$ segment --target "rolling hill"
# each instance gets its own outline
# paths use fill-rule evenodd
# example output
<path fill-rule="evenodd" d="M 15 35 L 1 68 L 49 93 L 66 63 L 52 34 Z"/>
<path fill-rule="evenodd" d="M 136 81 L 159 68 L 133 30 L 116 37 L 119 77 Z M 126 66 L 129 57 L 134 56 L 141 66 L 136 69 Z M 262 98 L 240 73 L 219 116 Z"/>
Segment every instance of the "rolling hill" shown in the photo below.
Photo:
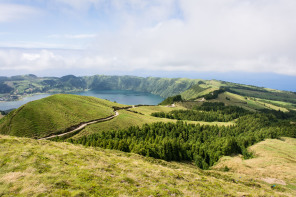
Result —
<path fill-rule="evenodd" d="M 38 77 L 34 75 L 22 75 L 24 76 L 0 77 L 0 100 L 14 100 L 30 94 L 41 93 L 59 93 L 92 90 L 129 90 L 147 92 L 161 96 L 165 98 L 181 94 L 183 100 L 190 101 L 196 101 L 201 99 L 204 97 L 210 97 L 211 94 L 216 91 L 223 90 L 226 94 L 224 98 L 233 98 L 236 102 L 227 102 L 231 104 L 240 102 L 243 107 L 251 109 L 251 110 L 277 108 L 279 109 L 284 108 L 288 110 L 296 110 L 296 93 L 292 92 L 276 90 L 248 85 L 227 82 L 223 81 L 179 78 L 170 78 L 148 77 L 147 78 L 132 76 L 113 76 L 99 75 L 80 77 L 69 75 L 60 78 L 56 77 Z"/>
<path fill-rule="evenodd" d="M 41 78 L 29 75 L 9 78 L 0 78 L 0 82 L 15 95 L 25 93 L 29 85 L 31 91 L 37 87 L 45 91 L 74 91 L 80 89 L 117 89 L 143 91 L 169 97 L 159 106 L 139 106 L 131 107 L 92 97 L 63 94 L 58 94 L 26 104 L 0 119 L 0 159 L 0 196 L 35 196 L 42 195 L 65 196 L 225 196 L 295 196 L 294 161 L 293 153 L 295 148 L 295 139 L 282 137 L 296 137 L 295 117 L 296 101 L 296 93 L 213 80 L 152 78 L 146 78 L 127 76 L 108 76 L 76 77 L 71 75 L 60 78 Z M 107 121 L 92 124 L 68 136 L 53 138 L 56 142 L 4 136 L 8 135 L 34 138 L 38 139 L 66 132 L 86 122 L 110 117 L 114 118 Z M 115 118 L 114 108 L 119 114 Z"/>
<path fill-rule="evenodd" d="M 2 134 L 35 138 L 39 138 L 48 136 L 52 134 L 61 133 L 65 132 L 66 129 L 72 126 L 77 125 L 82 122 L 85 122 L 110 116 L 114 114 L 113 106 L 125 106 L 123 105 L 100 99 L 93 97 L 88 97 L 75 95 L 58 94 L 51 96 L 46 98 L 30 102 L 11 112 L 0 121 L 0 133 Z"/>
<path fill-rule="evenodd" d="M 94 97 L 81 96 L 68 94 L 57 94 L 45 98 L 28 103 L 13 111 L 0 120 L 0 133 L 2 134 L 25 137 L 37 138 L 41 138 L 57 134 L 65 133 L 67 129 L 80 123 L 108 117 L 115 114 L 113 107 L 125 107 L 127 106 Z M 117 109 L 120 115 L 109 121 L 90 125 L 82 129 L 74 138 L 104 130 L 106 131 L 124 129 L 133 126 L 140 126 L 146 123 L 163 122 L 175 122 L 178 120 L 166 119 L 161 119 L 151 116 L 151 113 L 156 112 L 168 112 L 174 110 L 187 109 L 179 105 L 178 105 L 173 108 L 164 106 L 141 106 L 131 109 Z M 233 122 L 215 122 L 193 121 L 185 121 L 189 123 L 198 124 L 226 126 L 234 124 Z"/>
<path fill-rule="evenodd" d="M 38 140 L 5 136 L 0 136 L 0 167 L 0 195 L 3 196 L 295 196 L 295 187 L 293 190 L 292 185 L 277 185 L 271 189 L 272 184 L 267 183 L 252 174 L 248 175 L 244 175 L 234 172 L 230 173 L 219 170 L 212 170 L 204 171 L 189 163 L 168 162 L 134 154 L 117 151 L 86 147 L 65 143 L 59 143 L 42 140 Z M 290 173 L 295 175 L 295 171 L 291 169 Z M 274 160 L 278 160 L 278 157 L 273 157 Z M 280 157 L 286 157 L 282 153 Z M 262 158 L 259 154 L 258 159 Z M 266 167 L 270 166 L 267 162 Z"/>

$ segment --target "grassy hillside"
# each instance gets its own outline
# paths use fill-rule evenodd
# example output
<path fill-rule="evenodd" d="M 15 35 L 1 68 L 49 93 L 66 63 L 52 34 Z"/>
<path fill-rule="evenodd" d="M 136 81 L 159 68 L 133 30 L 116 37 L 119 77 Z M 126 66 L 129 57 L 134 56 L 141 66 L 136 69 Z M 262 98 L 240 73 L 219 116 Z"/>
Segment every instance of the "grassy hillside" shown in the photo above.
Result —
<path fill-rule="evenodd" d="M 38 138 L 50 135 L 50 134 L 62 132 L 68 127 L 79 124 L 79 123 L 101 118 L 107 117 L 114 114 L 112 106 L 125 106 L 123 105 L 104 100 L 93 97 L 89 97 L 74 95 L 70 95 L 58 94 L 42 99 L 30 102 L 11 112 L 0 121 L 0 133 L 17 136 L 35 137 Z"/>
<path fill-rule="evenodd" d="M 270 189 L 270 184 L 254 179 L 250 176 L 244 176 L 238 180 L 238 174 L 230 173 L 230 174 L 218 171 L 203 171 L 190 164 L 163 161 L 131 154 L 110 150 L 105 150 L 97 148 L 86 148 L 82 146 L 65 143 L 61 143 L 46 141 L 37 141 L 32 139 L 0 136 L 0 167 L 0 196 L 7 196 L 115 196 L 294 196 L 293 190 L 286 187 L 278 187 L 274 189 Z"/>
<path fill-rule="evenodd" d="M 296 196 L 296 154 L 295 156 L 296 148 L 296 138 L 282 138 L 280 139 L 268 139 L 257 144 L 249 148 L 254 152 L 256 157 L 248 160 L 242 160 L 241 156 L 229 157 L 223 157 L 220 161 L 213 169 L 220 169 L 226 166 L 229 168 L 231 173 L 239 174 L 242 176 L 251 176 L 257 179 L 265 182 L 270 184 L 274 184 L 278 186 L 292 189 Z"/>
<path fill-rule="evenodd" d="M 140 126 L 146 123 L 148 124 L 158 122 L 177 122 L 177 120 L 161 118 L 151 116 L 151 113 L 156 112 L 168 112 L 174 110 L 180 109 L 184 109 L 183 107 L 179 106 L 173 108 L 161 106 L 144 106 L 127 110 L 119 110 L 120 115 L 111 120 L 107 122 L 103 122 L 91 125 L 85 128 L 76 135 L 72 137 L 76 139 L 83 136 L 92 134 L 97 133 L 101 131 L 120 130 L 128 128 L 131 126 Z M 214 122 L 194 121 L 185 121 L 185 122 L 193 124 L 210 125 L 227 126 L 236 124 L 233 122 Z"/>
<path fill-rule="evenodd" d="M 250 86 L 234 85 L 229 87 L 229 91 L 243 96 L 246 96 L 258 98 L 271 100 L 288 102 L 296 104 L 296 93 L 292 92 L 282 91 L 269 89 Z"/>
<path fill-rule="evenodd" d="M 215 80 L 202 80 L 197 83 L 198 84 L 193 85 L 187 90 L 181 93 L 182 98 L 186 100 L 193 100 L 199 97 L 201 97 L 214 91 L 219 89 L 223 84 L 222 82 Z"/>

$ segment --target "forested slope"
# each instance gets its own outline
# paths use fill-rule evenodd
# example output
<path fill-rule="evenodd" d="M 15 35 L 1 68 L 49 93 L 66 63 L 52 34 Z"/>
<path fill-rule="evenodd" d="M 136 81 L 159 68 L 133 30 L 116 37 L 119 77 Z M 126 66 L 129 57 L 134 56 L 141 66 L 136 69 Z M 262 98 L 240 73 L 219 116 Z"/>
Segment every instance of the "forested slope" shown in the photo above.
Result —
<path fill-rule="evenodd" d="M 296 120 L 296 112 L 287 113 L 276 111 L 272 111 L 250 112 L 239 107 L 226 106 L 222 103 L 205 103 L 201 106 L 197 106 L 191 110 L 175 110 L 168 112 L 162 112 L 152 113 L 152 115 L 165 118 L 184 120 L 226 121 L 237 119 L 235 125 L 227 126 L 188 124 L 181 121 L 174 123 L 169 123 L 161 122 L 149 124 L 145 124 L 142 126 L 133 126 L 127 129 L 111 130 L 99 130 L 93 134 L 74 139 L 68 139 L 69 142 L 81 144 L 88 146 L 96 146 L 111 149 L 115 149 L 127 152 L 137 153 L 146 156 L 162 159 L 169 161 L 194 161 L 197 166 L 203 169 L 207 169 L 218 161 L 221 156 L 236 154 L 241 154 L 246 158 L 252 157 L 252 153 L 247 151 L 248 147 L 265 139 L 270 138 L 276 138 L 284 136 L 289 137 L 296 137 L 296 126 L 290 122 Z"/>

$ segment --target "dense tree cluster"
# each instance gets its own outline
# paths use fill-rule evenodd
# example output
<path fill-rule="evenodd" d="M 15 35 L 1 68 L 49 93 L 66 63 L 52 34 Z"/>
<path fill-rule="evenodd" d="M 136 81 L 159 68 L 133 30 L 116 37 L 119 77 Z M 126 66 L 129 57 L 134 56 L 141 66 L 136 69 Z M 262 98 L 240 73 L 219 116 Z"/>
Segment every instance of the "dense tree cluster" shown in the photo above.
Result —
<path fill-rule="evenodd" d="M 194 106 L 192 110 L 174 110 L 170 112 L 166 113 L 162 112 L 156 112 L 151 114 L 151 115 L 156 117 L 173 119 L 182 120 L 203 121 L 210 122 L 217 121 L 222 122 L 226 122 L 231 121 L 238 118 L 243 115 L 245 115 L 251 113 L 241 107 L 233 106 L 225 106 L 224 103 L 216 102 L 206 102 L 199 106 Z"/>
<path fill-rule="evenodd" d="M 177 95 L 175 96 L 169 97 L 165 99 L 165 100 L 160 103 L 160 105 L 170 105 L 176 102 L 181 102 L 182 100 L 182 99 L 181 95 Z"/>
<path fill-rule="evenodd" d="M 274 114 L 257 113 L 245 115 L 239 118 L 236 125 L 232 126 L 214 126 L 195 124 L 189 124 L 179 121 L 176 123 L 165 123 L 161 122 L 148 125 L 147 123 L 141 127 L 134 126 L 124 130 L 110 131 L 104 131 L 88 136 L 84 136 L 79 139 L 69 139 L 68 141 L 73 143 L 118 150 L 135 153 L 146 156 L 162 159 L 169 161 L 194 161 L 199 168 L 207 169 L 220 159 L 223 155 L 242 154 L 246 159 L 253 155 L 248 152 L 246 148 L 267 138 L 277 138 L 281 136 L 296 137 L 296 127 L 288 121 L 277 119 Z"/>
<path fill-rule="evenodd" d="M 225 91 L 225 89 L 224 88 L 220 88 L 220 89 L 214 91 L 208 94 L 203 96 L 206 100 L 216 99 L 220 93 L 226 92 Z"/>

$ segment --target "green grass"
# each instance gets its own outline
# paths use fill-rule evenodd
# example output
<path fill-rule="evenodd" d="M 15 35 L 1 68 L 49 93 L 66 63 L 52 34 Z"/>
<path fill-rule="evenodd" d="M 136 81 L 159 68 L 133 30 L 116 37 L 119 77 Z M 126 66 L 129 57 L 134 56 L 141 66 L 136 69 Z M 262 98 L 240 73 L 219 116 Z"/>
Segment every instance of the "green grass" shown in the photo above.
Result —
<path fill-rule="evenodd" d="M 225 92 L 221 94 L 220 93 L 217 99 L 209 100 L 209 102 L 222 102 L 226 104 L 227 105 L 232 105 L 241 107 L 251 111 L 255 111 L 261 109 L 265 109 L 280 110 L 284 112 L 287 112 L 288 110 L 286 108 L 277 106 L 272 103 L 268 103 L 263 101 L 263 100 L 255 98 L 243 96 L 236 94 L 228 92 Z"/>
<path fill-rule="evenodd" d="M 295 110 L 296 108 L 296 104 L 288 103 L 290 102 L 277 101 L 264 99 L 260 99 L 260 101 L 268 104 L 271 104 L 277 107 L 286 109 L 291 110 Z"/>
<path fill-rule="evenodd" d="M 55 133 L 62 132 L 68 127 L 79 124 L 79 123 L 106 117 L 114 114 L 112 106 L 125 106 L 93 97 L 89 97 L 74 95 L 57 94 L 46 98 L 30 102 L 19 108 L 13 111 L 2 119 L 0 122 L 0 133 L 18 136 L 33 137 L 40 138 Z"/>
<path fill-rule="evenodd" d="M 284 191 L 272 190 L 270 186 L 256 180 L 251 180 L 250 177 L 245 177 L 237 181 L 237 175 L 216 171 L 202 171 L 193 165 L 184 163 L 170 162 L 140 156 L 135 154 L 127 153 L 111 150 L 105 150 L 98 148 L 87 148 L 80 145 L 75 145 L 67 143 L 60 143 L 43 140 L 39 141 L 26 138 L 20 138 L 4 136 L 0 136 L 0 196 L 115 196 L 244 196 L 288 196 L 292 194 L 290 189 L 285 189 Z"/>
<path fill-rule="evenodd" d="M 119 115 L 113 119 L 107 122 L 102 122 L 95 124 L 90 125 L 81 131 L 76 135 L 72 138 L 78 138 L 84 135 L 87 135 L 95 133 L 99 131 L 104 131 L 117 130 L 126 129 L 132 126 L 140 126 L 146 123 L 148 124 L 156 122 L 176 122 L 178 121 L 173 119 L 159 118 L 150 115 L 154 112 L 169 112 L 173 110 L 186 109 L 178 105 L 176 107 L 154 106 L 143 106 L 130 109 L 130 111 L 123 110 L 119 110 Z M 210 125 L 227 126 L 235 124 L 234 122 L 214 122 L 194 121 L 183 121 L 192 124 Z M 132 111 L 138 112 L 139 113 L 130 112 Z"/>
<path fill-rule="evenodd" d="M 217 99 L 208 100 L 207 102 L 222 102 L 228 105 L 238 106 L 248 110 L 250 111 L 254 111 L 262 109 L 267 109 L 279 111 L 278 110 L 285 112 L 287 112 L 290 110 L 296 109 L 296 105 L 288 102 L 279 101 L 275 101 L 263 99 L 260 99 L 251 97 L 243 96 L 236 94 L 228 92 L 220 93 Z M 190 101 L 192 102 L 187 101 L 182 104 L 184 107 L 191 108 L 195 105 L 200 105 L 204 102 L 198 102 Z"/>
<path fill-rule="evenodd" d="M 240 87 L 231 87 L 230 89 L 240 95 L 245 96 L 258 98 L 272 100 L 288 102 L 294 103 L 295 105 L 296 101 L 296 94 L 291 92 L 283 91 L 268 89 L 261 88 L 255 87 L 251 87 L 253 88 L 247 87 L 250 89 L 243 89 Z"/>
<path fill-rule="evenodd" d="M 242 160 L 242 156 L 226 157 L 222 157 L 217 165 L 212 168 L 215 169 L 221 169 L 225 166 L 229 167 L 232 174 L 233 173 L 239 174 L 242 176 L 250 176 L 267 184 L 272 185 L 274 184 L 281 187 L 286 188 L 293 190 L 293 194 L 296 195 L 296 138 L 282 138 L 280 139 L 268 139 L 252 146 L 248 149 L 253 152 L 254 152 L 255 156 L 254 158 L 246 160 Z"/>

